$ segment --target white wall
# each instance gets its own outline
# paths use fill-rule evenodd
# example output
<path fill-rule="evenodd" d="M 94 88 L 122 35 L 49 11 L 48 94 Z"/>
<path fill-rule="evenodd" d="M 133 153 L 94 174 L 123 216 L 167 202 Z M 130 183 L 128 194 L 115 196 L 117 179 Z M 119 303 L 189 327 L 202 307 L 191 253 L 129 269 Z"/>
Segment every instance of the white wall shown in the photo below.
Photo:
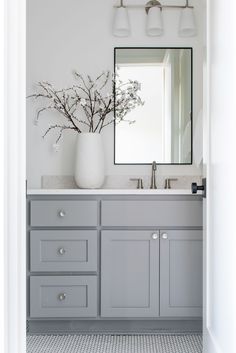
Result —
<path fill-rule="evenodd" d="M 148 37 L 145 33 L 145 15 L 144 10 L 138 9 L 130 11 L 130 17 L 132 29 L 132 36 L 123 39 L 112 37 L 111 30 L 114 1 L 106 0 L 27 0 L 27 95 L 35 90 L 35 83 L 42 80 L 48 80 L 60 88 L 69 85 L 72 81 L 72 70 L 76 69 L 83 74 L 90 74 L 95 76 L 103 70 L 113 70 L 113 47 L 118 46 L 190 46 L 194 47 L 194 107 L 193 116 L 196 117 L 202 106 L 202 19 L 202 0 L 193 1 L 196 10 L 198 26 L 198 36 L 193 38 L 179 38 L 178 33 L 179 10 L 163 10 L 165 32 L 162 37 Z M 52 144 L 56 138 L 52 135 L 43 141 L 41 137 L 51 115 L 46 113 L 41 120 L 41 124 L 37 127 L 33 124 L 37 104 L 27 100 L 27 171 L 28 187 L 40 187 L 40 180 L 42 175 L 73 175 L 74 146 L 75 136 L 70 132 L 64 135 L 59 154 L 52 151 Z M 107 175 L 129 175 L 134 174 L 141 175 L 150 174 L 150 166 L 113 166 L 113 128 L 109 127 L 104 133 L 104 142 L 106 151 Z M 178 175 L 196 175 L 201 173 L 201 169 L 191 166 L 160 166 L 158 170 L 159 174 Z M 126 4 L 145 4 L 143 0 L 126 0 Z M 185 1 L 177 0 L 166 1 L 162 3 L 175 4 L 181 4 Z"/>
<path fill-rule="evenodd" d="M 229 1 L 226 6 L 219 0 L 211 1 L 207 0 L 207 33 L 207 74 L 206 114 L 205 121 L 209 126 L 209 135 L 204 138 L 204 150 L 207 143 L 206 154 L 207 181 L 207 227 L 206 250 L 206 296 L 205 347 L 204 353 L 236 353 L 236 278 L 235 274 L 236 264 L 235 210 L 236 188 L 235 190 L 236 170 L 235 160 L 236 142 L 235 136 L 236 126 L 236 107 L 235 92 L 236 70 L 235 64 L 236 60 L 236 41 L 231 39 L 236 32 L 235 14 L 236 10 L 235 1 Z"/>

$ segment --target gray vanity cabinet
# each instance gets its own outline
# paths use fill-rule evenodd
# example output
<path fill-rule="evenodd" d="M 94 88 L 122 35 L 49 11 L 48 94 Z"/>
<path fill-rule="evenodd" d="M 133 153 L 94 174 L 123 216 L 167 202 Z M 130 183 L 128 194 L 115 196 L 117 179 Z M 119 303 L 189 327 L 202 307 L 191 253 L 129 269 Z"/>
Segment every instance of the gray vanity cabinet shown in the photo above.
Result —
<path fill-rule="evenodd" d="M 39 333 L 56 332 L 117 332 L 153 332 L 165 328 L 179 329 L 179 325 L 189 330 L 189 323 L 193 329 L 201 326 L 202 306 L 202 200 L 200 196 L 182 195 L 32 195 L 27 197 L 27 316 L 29 332 Z"/>
<path fill-rule="evenodd" d="M 159 316 L 159 232 L 150 231 L 114 230 L 102 230 L 101 247 L 101 317 L 155 317 Z"/>
<path fill-rule="evenodd" d="M 172 316 L 173 317 L 202 317 L 202 230 L 162 230 L 160 237 L 160 315 L 164 317 Z"/>

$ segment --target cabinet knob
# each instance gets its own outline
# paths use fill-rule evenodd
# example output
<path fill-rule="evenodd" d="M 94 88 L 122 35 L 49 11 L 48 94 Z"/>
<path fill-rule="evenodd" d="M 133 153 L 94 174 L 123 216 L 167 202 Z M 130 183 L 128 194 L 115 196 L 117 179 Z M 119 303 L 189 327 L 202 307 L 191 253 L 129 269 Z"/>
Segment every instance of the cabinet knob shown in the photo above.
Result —
<path fill-rule="evenodd" d="M 59 301 L 62 301 L 66 299 L 66 293 L 60 293 L 58 296 Z"/>
<path fill-rule="evenodd" d="M 163 233 L 162 235 L 162 239 L 168 239 L 168 237 L 167 233 Z"/>
<path fill-rule="evenodd" d="M 60 248 L 59 247 L 58 252 L 60 255 L 64 255 L 66 251 L 64 248 Z"/>
<path fill-rule="evenodd" d="M 64 210 L 60 210 L 58 213 L 59 217 L 61 217 L 61 218 L 65 217 L 66 213 Z"/>
<path fill-rule="evenodd" d="M 159 237 L 157 233 L 153 233 L 152 235 L 152 239 L 156 240 L 157 238 L 158 240 L 158 236 Z"/>

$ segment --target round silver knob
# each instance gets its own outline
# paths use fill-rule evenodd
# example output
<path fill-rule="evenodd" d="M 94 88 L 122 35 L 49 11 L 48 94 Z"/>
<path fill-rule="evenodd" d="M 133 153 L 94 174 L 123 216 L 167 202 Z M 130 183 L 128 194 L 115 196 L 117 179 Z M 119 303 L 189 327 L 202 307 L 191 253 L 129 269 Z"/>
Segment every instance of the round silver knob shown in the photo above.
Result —
<path fill-rule="evenodd" d="M 158 234 L 157 233 L 153 233 L 152 235 L 152 239 L 154 239 L 154 240 L 158 239 Z"/>
<path fill-rule="evenodd" d="M 162 239 L 168 239 L 168 237 L 167 233 L 163 233 L 162 235 Z"/>
<path fill-rule="evenodd" d="M 61 217 L 61 218 L 65 217 L 66 213 L 64 210 L 60 210 L 58 213 L 59 217 Z"/>
<path fill-rule="evenodd" d="M 66 298 L 66 293 L 61 293 L 58 295 L 58 299 L 61 301 L 65 300 Z"/>
<path fill-rule="evenodd" d="M 59 247 L 58 252 L 60 255 L 64 255 L 66 251 L 64 248 L 60 248 Z"/>

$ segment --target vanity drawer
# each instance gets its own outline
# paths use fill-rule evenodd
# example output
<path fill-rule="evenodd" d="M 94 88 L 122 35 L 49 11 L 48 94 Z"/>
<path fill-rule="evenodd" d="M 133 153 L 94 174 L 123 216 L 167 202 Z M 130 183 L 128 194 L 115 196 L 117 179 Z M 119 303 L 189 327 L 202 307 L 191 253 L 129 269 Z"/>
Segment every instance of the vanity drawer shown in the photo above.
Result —
<path fill-rule="evenodd" d="M 35 230 L 30 232 L 30 271 L 40 271 L 44 272 L 57 271 L 63 272 L 70 271 L 97 271 L 97 231 L 83 230 L 42 230 L 44 231 Z"/>
<path fill-rule="evenodd" d="M 133 226 L 168 227 L 166 226 L 183 227 L 202 227 L 202 200 L 160 200 L 144 201 L 140 200 L 134 201 L 128 200 L 124 201 L 112 200 L 110 201 L 102 201 L 102 209 L 101 214 L 102 226 Z"/>
<path fill-rule="evenodd" d="M 62 318 L 67 317 L 97 317 L 97 280 L 96 276 L 30 276 L 30 317 L 33 318 L 51 317 L 49 318 L 60 317 Z"/>
<path fill-rule="evenodd" d="M 97 201 L 77 201 L 69 200 L 71 201 L 59 200 L 55 201 L 49 200 L 32 200 L 30 203 L 30 226 L 54 226 L 58 227 L 71 226 L 97 226 L 97 209 Z"/>

